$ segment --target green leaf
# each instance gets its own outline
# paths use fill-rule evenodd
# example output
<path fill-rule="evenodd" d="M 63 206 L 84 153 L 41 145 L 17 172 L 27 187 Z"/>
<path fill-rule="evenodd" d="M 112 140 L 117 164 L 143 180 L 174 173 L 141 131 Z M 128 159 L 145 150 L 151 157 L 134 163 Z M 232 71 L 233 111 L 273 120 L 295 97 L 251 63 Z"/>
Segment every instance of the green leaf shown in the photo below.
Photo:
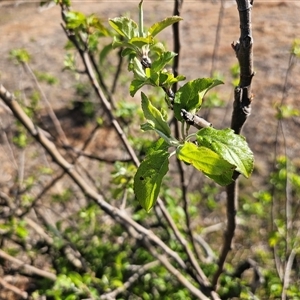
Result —
<path fill-rule="evenodd" d="M 297 57 L 300 58 L 300 39 L 295 39 L 293 42 L 291 50 L 291 53 Z"/>
<path fill-rule="evenodd" d="M 130 65 L 130 69 L 134 72 L 135 78 L 135 79 L 142 80 L 146 81 L 148 79 L 146 75 L 145 71 L 140 61 L 135 57 L 134 57 L 131 62 Z"/>
<path fill-rule="evenodd" d="M 86 20 L 86 22 L 88 26 L 96 29 L 98 33 L 102 36 L 110 36 L 110 35 L 107 29 L 102 23 L 99 18 L 93 14 L 89 16 L 88 16 Z"/>
<path fill-rule="evenodd" d="M 83 25 L 86 25 L 86 17 L 83 13 L 74 11 L 68 11 L 70 12 L 66 12 L 66 18 L 67 28 L 71 29 L 75 29 Z"/>
<path fill-rule="evenodd" d="M 136 56 L 136 51 L 131 48 L 124 48 L 121 53 L 122 58 L 123 57 L 127 56 L 131 56 L 132 54 L 132 57 Z"/>
<path fill-rule="evenodd" d="M 161 70 L 165 67 L 165 65 L 171 62 L 171 61 L 177 54 L 173 52 L 168 51 L 163 53 L 162 54 L 157 60 L 152 63 L 151 69 L 155 72 L 157 72 Z"/>
<path fill-rule="evenodd" d="M 159 56 L 166 51 L 165 46 L 164 44 L 160 42 L 155 42 L 157 43 L 152 44 L 150 48 L 152 52 L 157 54 Z"/>
<path fill-rule="evenodd" d="M 185 80 L 186 79 L 185 76 L 181 75 L 179 75 L 176 77 L 175 78 L 173 73 L 165 72 L 161 72 L 160 74 L 159 83 L 160 81 L 160 86 L 163 86 L 167 88 L 170 88 L 174 83 Z"/>
<path fill-rule="evenodd" d="M 144 80 L 141 80 L 135 79 L 131 82 L 130 87 L 130 95 L 133 97 L 140 88 L 146 84 L 148 83 Z"/>
<path fill-rule="evenodd" d="M 118 18 L 109 19 L 109 23 L 112 28 L 118 33 L 122 36 L 127 38 L 129 40 L 133 38 L 133 37 L 137 37 L 139 36 L 138 27 L 137 23 L 133 21 L 133 20 L 126 17 L 116 17 Z"/>
<path fill-rule="evenodd" d="M 130 44 L 138 48 L 142 48 L 142 46 L 147 45 L 149 45 L 153 43 L 153 37 L 149 36 L 147 37 L 135 37 L 131 38 L 128 42 L 128 44 Z"/>
<path fill-rule="evenodd" d="M 158 196 L 162 181 L 163 178 L 168 171 L 169 159 L 170 154 L 164 150 L 160 150 L 151 153 L 150 155 L 146 156 L 145 160 L 141 163 L 134 178 L 134 190 L 136 197 L 143 208 L 148 212 L 149 212 L 154 205 Z"/>
<path fill-rule="evenodd" d="M 212 150 L 221 156 L 223 159 L 236 166 L 236 170 L 248 178 L 251 174 L 253 170 L 254 164 L 254 159 L 253 154 L 246 141 L 244 137 L 240 135 L 235 134 L 233 130 L 229 129 L 217 130 L 213 128 L 209 127 L 210 128 L 203 128 L 197 132 L 197 140 L 199 145 L 206 147 Z"/>
<path fill-rule="evenodd" d="M 161 113 L 157 108 L 153 106 L 147 97 L 144 93 L 141 93 L 142 101 L 142 108 L 144 115 L 147 120 L 148 124 L 152 127 L 151 128 L 160 134 L 160 133 L 164 134 L 162 136 L 163 138 L 165 136 L 170 137 L 171 132 L 170 128 L 168 124 L 163 117 Z"/>
<path fill-rule="evenodd" d="M 229 128 L 221 130 L 218 130 L 211 127 L 201 129 L 197 133 L 197 140 L 199 145 L 206 147 L 212 150 L 220 155 L 224 159 L 230 163 L 236 166 L 236 170 L 242 174 L 247 178 L 251 175 L 254 165 L 254 159 L 253 154 L 247 143 L 245 138 L 241 135 L 235 134 L 233 130 Z"/>
<path fill-rule="evenodd" d="M 169 17 L 159 22 L 154 24 L 149 28 L 148 33 L 154 37 L 155 36 L 164 29 L 169 26 L 173 24 L 182 20 L 182 18 L 178 16 L 172 16 L 174 17 Z"/>
<path fill-rule="evenodd" d="M 155 86 L 159 87 L 160 85 L 160 75 L 159 73 L 152 70 L 152 68 L 146 68 L 145 72 L 147 77 L 148 77 L 150 82 Z"/>
<path fill-rule="evenodd" d="M 113 47 L 112 49 L 112 45 L 111 43 L 103 47 L 99 54 L 99 61 L 100 65 L 102 65 L 104 61 L 105 61 L 107 56 L 110 51 L 112 51 Z"/>
<path fill-rule="evenodd" d="M 184 109 L 189 112 L 193 113 L 201 107 L 203 97 L 204 97 L 208 90 L 209 90 L 215 86 L 224 83 L 219 80 L 208 78 L 198 78 L 200 79 L 193 80 L 188 82 L 184 85 L 176 92 L 174 102 L 174 109 L 175 115 L 178 120 L 182 121 L 181 110 Z"/>
<path fill-rule="evenodd" d="M 27 50 L 23 48 L 19 48 L 21 49 L 14 49 L 10 51 L 10 58 L 16 61 L 17 64 L 22 63 L 27 63 L 29 62 L 31 57 Z"/>
<path fill-rule="evenodd" d="M 185 144 L 177 148 L 176 154 L 179 159 L 187 163 L 193 165 L 197 169 L 201 171 L 210 178 L 216 182 L 221 185 L 229 185 L 232 181 L 232 177 L 235 167 L 220 156 L 216 153 L 209 149 L 205 147 L 198 147 L 194 144 L 190 142 L 186 142 Z"/>

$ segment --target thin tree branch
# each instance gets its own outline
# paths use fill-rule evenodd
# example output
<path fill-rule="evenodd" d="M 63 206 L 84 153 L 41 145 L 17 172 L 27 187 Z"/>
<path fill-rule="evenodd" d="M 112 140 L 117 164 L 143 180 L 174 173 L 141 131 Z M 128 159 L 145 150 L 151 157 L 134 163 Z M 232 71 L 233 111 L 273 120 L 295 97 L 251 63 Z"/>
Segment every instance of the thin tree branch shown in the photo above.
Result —
<path fill-rule="evenodd" d="M 114 77 L 113 82 L 111 89 L 111 93 L 114 94 L 115 91 L 117 86 L 117 82 L 120 75 L 122 69 L 123 57 L 121 54 L 123 49 L 124 48 L 120 48 L 118 52 L 118 58 L 119 58 L 116 72 Z"/>
<path fill-rule="evenodd" d="M 28 299 L 28 293 L 24 291 L 23 291 L 7 282 L 3 279 L 0 276 L 0 286 L 4 287 L 3 288 L 11 291 L 23 299 Z"/>
<path fill-rule="evenodd" d="M 127 281 L 123 283 L 123 285 L 116 289 L 108 293 L 104 294 L 100 296 L 100 299 L 107 300 L 116 299 L 117 295 L 125 291 L 133 285 L 135 281 L 136 281 L 144 274 L 150 269 L 158 265 L 159 263 L 159 261 L 153 261 L 138 268 L 134 273 Z"/>
<path fill-rule="evenodd" d="M 217 59 L 220 41 L 220 35 L 223 23 L 225 6 L 225 0 L 220 0 L 220 7 L 218 21 L 215 38 L 215 42 L 213 51 L 211 68 L 210 75 L 210 77 L 212 77 L 215 70 L 216 61 Z"/>
<path fill-rule="evenodd" d="M 185 173 L 182 162 L 177 159 L 177 163 L 179 171 L 181 187 L 182 194 L 184 205 L 185 216 L 187 228 L 193 248 L 197 255 L 197 251 L 191 227 L 188 209 L 187 187 L 185 177 Z M 180 37 L 179 22 L 177 22 L 172 25 L 173 33 L 173 51 L 178 54 L 174 58 L 173 65 L 173 69 L 174 77 L 178 76 L 178 72 L 180 57 L 180 48 L 181 50 Z M 175 230 L 174 232 L 176 236 L 181 242 L 185 249 L 194 268 L 202 280 L 206 278 L 206 277 L 199 265 L 195 257 L 192 253 L 190 249 L 185 240 L 182 239 L 181 235 L 178 235 L 179 231 Z M 173 15 L 180 16 L 183 3 L 183 0 L 174 0 L 174 6 Z M 175 121 L 175 135 L 179 138 L 179 125 L 177 121 Z M 174 91 L 177 92 L 177 82 L 173 86 Z M 171 225 L 171 228 L 175 229 L 176 227 Z M 205 282 L 206 286 L 209 282 Z"/>
<path fill-rule="evenodd" d="M 249 0 L 236 0 L 239 13 L 240 23 L 240 35 L 239 42 L 232 44 L 232 46 L 237 56 L 240 67 L 240 77 L 239 86 L 235 88 L 235 93 L 231 123 L 231 127 L 236 134 L 240 134 L 243 126 L 251 112 L 251 100 L 252 102 L 251 85 L 252 79 L 254 74 L 253 69 L 253 53 L 252 48 L 253 42 L 251 24 L 251 14 L 252 2 Z M 224 236 L 224 241 L 220 255 L 218 264 L 218 268 L 213 278 L 212 284 L 215 289 L 219 278 L 223 270 L 224 264 L 228 254 L 231 249 L 231 246 L 236 226 L 236 217 L 238 193 L 238 184 L 237 179 L 239 175 L 239 172 L 234 172 L 233 181 L 226 189 L 227 195 L 227 227 Z"/>
<path fill-rule="evenodd" d="M 180 272 L 168 261 L 164 255 L 159 254 L 153 246 L 148 242 L 150 241 L 145 240 L 147 247 L 152 255 L 160 261 L 165 261 L 164 265 L 169 272 L 176 277 L 179 282 L 184 286 L 188 288 L 190 292 L 194 295 L 199 299 L 204 300 L 209 300 L 209 298 L 205 296 L 202 292 L 193 285 L 183 276 L 181 272 Z M 214 298 L 212 299 L 216 299 L 218 298 Z"/>
<path fill-rule="evenodd" d="M 23 269 L 26 273 L 30 274 L 34 274 L 44 278 L 51 279 L 49 280 L 55 281 L 56 279 L 56 275 L 53 273 L 43 270 L 39 269 L 35 267 L 25 263 L 20 260 L 13 257 L 6 253 L 2 250 L 0 248 L 0 257 L 18 266 L 18 268 Z"/>
<path fill-rule="evenodd" d="M 43 90 L 36 77 L 29 64 L 27 63 L 23 63 L 26 69 L 29 73 L 33 79 L 42 97 L 42 98 L 46 105 L 47 111 L 52 121 L 57 133 L 59 137 L 63 143 L 68 143 L 68 140 L 62 128 L 60 123 L 55 114 L 50 103 L 47 98 Z"/>
<path fill-rule="evenodd" d="M 180 242 L 184 248 L 187 254 L 192 265 L 197 272 L 200 277 L 200 278 L 197 279 L 197 281 L 208 288 L 210 284 L 207 278 L 200 267 L 187 242 L 180 233 L 173 220 L 169 214 L 167 212 L 166 208 L 165 208 L 161 199 L 158 199 L 157 202 L 163 214 L 174 233 L 176 237 Z"/>
<path fill-rule="evenodd" d="M 290 280 L 290 276 L 294 261 L 295 258 L 297 254 L 297 250 L 299 253 L 299 249 L 292 249 L 292 250 L 288 258 L 287 264 L 286 265 L 285 272 L 283 280 L 283 284 L 282 295 L 281 299 L 284 300 L 288 299 L 287 296 L 287 289 L 289 286 Z"/>

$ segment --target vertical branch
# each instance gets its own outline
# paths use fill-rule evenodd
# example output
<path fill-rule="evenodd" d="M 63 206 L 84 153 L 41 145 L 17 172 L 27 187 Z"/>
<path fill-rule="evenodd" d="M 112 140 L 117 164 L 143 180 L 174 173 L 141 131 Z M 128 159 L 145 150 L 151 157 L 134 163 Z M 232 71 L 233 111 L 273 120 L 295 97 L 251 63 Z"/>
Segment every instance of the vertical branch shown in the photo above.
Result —
<path fill-rule="evenodd" d="M 172 25 L 173 33 L 173 48 L 175 53 L 177 53 L 177 56 L 174 57 L 173 66 L 173 70 L 174 76 L 175 78 L 178 74 L 178 71 L 180 55 L 180 43 L 179 26 L 179 22 L 177 22 Z M 176 16 L 174 15 L 180 16 L 181 10 L 183 4 L 183 0 L 175 0 L 174 5 L 173 15 Z M 177 90 L 177 83 L 175 83 L 174 86 L 174 92 L 178 91 Z"/>
<path fill-rule="evenodd" d="M 215 39 L 214 49 L 213 51 L 211 68 L 210 77 L 212 77 L 215 69 L 216 61 L 218 54 L 219 47 L 220 41 L 220 35 L 222 27 L 224 16 L 225 4 L 225 0 L 221 0 L 220 3 L 220 7 L 218 21 Z"/>
<path fill-rule="evenodd" d="M 177 165 L 179 170 L 181 190 L 182 192 L 182 196 L 184 204 L 184 209 L 187 229 L 191 239 L 193 243 L 193 241 L 191 226 L 188 211 L 187 187 L 184 168 L 182 162 L 177 159 Z M 173 51 L 178 54 L 174 58 L 173 65 L 173 69 L 174 77 L 178 76 L 178 72 L 180 57 L 180 49 L 181 47 L 180 43 L 180 39 L 179 22 L 175 22 L 172 27 L 173 31 Z M 174 0 L 174 6 L 173 15 L 180 16 L 183 3 L 183 0 Z M 175 120 L 175 135 L 177 138 L 180 136 L 179 123 Z M 175 93 L 177 90 L 177 83 L 175 83 L 173 90 Z M 196 249 L 194 243 L 193 244 L 195 251 Z M 197 254 L 197 251 L 194 252 Z"/>
<path fill-rule="evenodd" d="M 240 36 L 239 40 L 235 45 L 233 42 L 232 47 L 236 54 L 240 67 L 240 78 L 239 85 L 235 88 L 233 108 L 233 112 L 231 122 L 231 127 L 236 134 L 240 134 L 243 126 L 251 112 L 251 100 L 252 102 L 251 85 L 252 79 L 254 74 L 253 69 L 253 54 L 252 50 L 253 42 L 251 26 L 251 16 L 252 0 L 236 0 L 239 13 L 240 25 Z M 227 227 L 224 236 L 224 240 L 218 264 L 218 268 L 214 276 L 212 284 L 215 289 L 219 278 L 222 273 L 225 261 L 228 254 L 231 249 L 231 246 L 236 226 L 236 219 L 235 219 L 237 207 L 238 191 L 238 184 L 237 180 L 239 173 L 235 172 L 234 177 L 235 181 L 227 186 Z"/>

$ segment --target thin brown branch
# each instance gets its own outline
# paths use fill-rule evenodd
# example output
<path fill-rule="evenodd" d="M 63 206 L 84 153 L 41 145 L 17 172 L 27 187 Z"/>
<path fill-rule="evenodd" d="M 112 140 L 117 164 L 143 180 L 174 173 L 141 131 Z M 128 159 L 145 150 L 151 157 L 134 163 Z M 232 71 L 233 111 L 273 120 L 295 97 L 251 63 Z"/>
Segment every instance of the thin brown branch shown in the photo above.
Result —
<path fill-rule="evenodd" d="M 177 22 L 172 25 L 173 33 L 173 49 L 176 54 L 177 52 L 177 56 L 174 57 L 173 66 L 173 70 L 174 76 L 175 78 L 178 74 L 179 63 L 180 57 L 180 50 L 181 46 L 180 43 L 179 24 L 178 22 Z M 173 15 L 180 16 L 181 11 L 183 3 L 183 0 L 174 0 L 174 6 Z M 175 92 L 177 89 L 177 85 L 175 82 L 174 87 Z"/>
<path fill-rule="evenodd" d="M 282 293 L 281 298 L 282 300 L 286 300 L 287 298 L 287 290 L 289 286 L 290 280 L 290 276 L 291 272 L 295 257 L 296 257 L 297 251 L 296 249 L 292 249 L 292 250 L 288 258 L 288 259 L 285 270 L 284 274 L 283 283 Z"/>
<path fill-rule="evenodd" d="M 118 60 L 119 58 L 117 68 L 113 81 L 113 83 L 111 89 L 111 94 L 114 94 L 117 86 L 117 82 L 119 78 L 120 74 L 122 70 L 123 56 L 121 55 L 123 48 L 120 48 L 118 52 Z"/>
<path fill-rule="evenodd" d="M 108 293 L 101 295 L 100 298 L 101 299 L 105 300 L 116 299 L 117 295 L 125 291 L 133 285 L 135 281 L 136 281 L 144 274 L 149 270 L 154 267 L 158 265 L 159 265 L 159 261 L 153 261 L 138 268 L 134 273 L 127 281 L 123 283 L 123 285 L 112 291 Z"/>
<path fill-rule="evenodd" d="M 53 273 L 43 270 L 39 269 L 35 267 L 25 263 L 20 260 L 13 257 L 6 253 L 2 250 L 0 250 L 0 256 L 1 258 L 10 262 L 18 266 L 19 269 L 23 269 L 27 274 L 32 274 L 55 281 L 56 279 L 56 275 Z"/>
<path fill-rule="evenodd" d="M 1 286 L 5 289 L 9 290 L 17 295 L 23 299 L 28 299 L 28 293 L 24 291 L 21 290 L 15 286 L 7 282 L 3 279 L 0 276 L 0 286 Z"/>
<path fill-rule="evenodd" d="M 89 53 L 89 56 L 91 60 L 93 67 L 96 73 L 99 80 L 100 85 L 101 87 L 104 91 L 107 96 L 108 100 L 111 104 L 114 109 L 116 109 L 116 104 L 112 94 L 109 90 L 105 83 L 104 79 L 95 60 L 94 55 L 91 53 Z"/>
<path fill-rule="evenodd" d="M 28 73 L 30 74 L 34 81 L 41 95 L 44 102 L 45 102 L 47 111 L 53 123 L 55 129 L 59 137 L 63 143 L 68 143 L 68 140 L 62 128 L 60 123 L 55 114 L 50 103 L 36 77 L 33 71 L 28 63 L 24 63 L 24 65 Z"/>
<path fill-rule="evenodd" d="M 201 268 L 198 263 L 186 240 L 183 237 L 179 231 L 170 215 L 168 213 L 161 199 L 158 199 L 157 202 L 162 212 L 170 227 L 174 233 L 176 237 L 184 248 L 187 254 L 189 260 L 193 268 L 196 272 L 196 277 L 192 273 L 191 275 L 195 280 L 201 284 L 203 291 L 213 299 L 218 299 L 211 290 L 211 286 L 209 281 Z"/>
<path fill-rule="evenodd" d="M 187 287 L 190 292 L 199 299 L 204 300 L 209 300 L 209 298 L 205 296 L 205 295 L 183 276 L 181 272 L 180 272 L 167 260 L 165 256 L 158 253 L 155 248 L 148 242 L 150 241 L 145 241 L 147 247 L 152 255 L 160 261 L 164 261 L 165 263 L 164 265 L 167 270 L 173 275 L 177 278 L 177 279 L 183 286 Z M 213 298 L 216 299 L 218 298 Z"/>
<path fill-rule="evenodd" d="M 251 85 L 252 79 L 254 74 L 253 69 L 253 53 L 252 49 L 253 43 L 251 24 L 251 16 L 252 2 L 249 0 L 236 0 L 239 13 L 240 23 L 240 35 L 239 42 L 232 44 L 232 46 L 236 54 L 240 67 L 240 78 L 239 85 L 235 90 L 232 119 L 231 120 L 231 127 L 236 134 L 240 134 L 242 128 L 251 112 L 251 100 L 252 102 Z M 224 236 L 224 240 L 219 259 L 217 272 L 214 275 L 212 283 L 214 288 L 216 288 L 219 278 L 222 272 L 228 254 L 231 249 L 231 246 L 235 231 L 236 225 L 236 217 L 238 193 L 238 183 L 237 179 L 239 175 L 236 171 L 234 174 L 234 182 L 227 186 L 226 190 L 227 192 L 227 227 Z"/>
<path fill-rule="evenodd" d="M 215 41 L 212 58 L 212 62 L 211 66 L 210 77 L 212 77 L 215 70 L 216 61 L 217 59 L 220 41 L 220 35 L 223 23 L 225 6 L 225 0 L 220 0 L 220 7 L 218 21 L 216 32 Z"/>
<path fill-rule="evenodd" d="M 206 277 L 199 265 L 186 240 L 183 238 L 170 216 L 166 215 L 166 209 L 161 206 L 162 211 L 169 223 L 178 240 L 180 241 L 184 248 L 194 269 L 197 273 L 200 278 L 198 278 L 198 281 L 205 286 L 210 286 L 209 282 Z M 185 173 L 182 162 L 177 159 L 177 163 L 179 171 L 182 194 L 183 198 L 186 221 L 187 228 L 193 248 L 197 255 L 197 249 L 194 240 L 189 217 L 188 208 L 187 187 L 185 177 Z M 173 65 L 173 69 L 174 77 L 178 76 L 178 72 L 180 57 L 180 48 L 181 50 L 180 36 L 179 23 L 177 22 L 172 25 L 173 33 L 173 51 L 178 54 L 174 58 Z M 174 0 L 174 6 L 173 15 L 180 16 L 183 4 L 183 0 Z M 178 138 L 179 134 L 179 126 L 178 122 L 175 122 L 175 134 Z M 173 91 L 177 91 L 177 85 L 176 82 L 173 86 Z M 161 205 L 160 201 L 157 202 Z"/>

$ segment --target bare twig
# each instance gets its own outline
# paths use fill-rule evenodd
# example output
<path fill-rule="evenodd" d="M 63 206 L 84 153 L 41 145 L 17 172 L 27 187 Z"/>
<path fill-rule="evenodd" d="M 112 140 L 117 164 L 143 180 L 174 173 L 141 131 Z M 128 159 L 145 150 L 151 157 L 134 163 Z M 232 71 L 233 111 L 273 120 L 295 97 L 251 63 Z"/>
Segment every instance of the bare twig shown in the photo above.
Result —
<path fill-rule="evenodd" d="M 235 95 L 233 107 L 233 112 L 231 122 L 231 127 L 236 134 L 240 134 L 243 126 L 251 112 L 251 100 L 252 102 L 251 85 L 252 79 L 254 74 L 253 69 L 253 53 L 252 48 L 253 42 L 251 24 L 251 14 L 252 2 L 249 0 L 236 0 L 240 19 L 240 35 L 239 42 L 232 45 L 238 59 L 240 67 L 240 80 L 239 85 L 235 90 Z M 227 228 L 224 237 L 224 241 L 220 255 L 218 264 L 218 268 L 213 278 L 212 283 L 215 289 L 219 278 L 222 272 L 224 264 L 228 253 L 231 249 L 231 245 L 236 226 L 236 216 L 238 192 L 238 184 L 237 179 L 239 175 L 236 171 L 234 174 L 234 182 L 227 186 L 226 190 L 227 192 Z"/>
<path fill-rule="evenodd" d="M 24 291 L 21 290 L 13 285 L 10 284 L 0 277 L 0 286 L 4 287 L 3 288 L 11 291 L 22 298 L 23 299 L 28 299 L 28 293 Z"/>
<path fill-rule="evenodd" d="M 96 62 L 93 54 L 91 53 L 89 53 L 89 56 L 91 60 L 93 67 L 97 76 L 98 77 L 101 88 L 102 88 L 107 96 L 109 102 L 111 103 L 113 108 L 116 109 L 116 104 L 111 92 L 109 90 L 105 83 L 105 82 Z"/>
<path fill-rule="evenodd" d="M 212 58 L 212 62 L 211 66 L 210 77 L 212 77 L 215 70 L 216 61 L 217 59 L 220 41 L 220 35 L 222 27 L 224 17 L 225 1 L 226 0 L 220 0 L 220 7 L 218 21 L 216 32 L 215 41 Z"/>
<path fill-rule="evenodd" d="M 111 89 L 111 92 L 113 95 L 116 89 L 118 80 L 122 69 L 123 57 L 121 54 L 123 49 L 124 48 L 120 48 L 118 52 L 118 58 L 119 58 L 116 72 L 114 77 L 113 82 Z"/>
<path fill-rule="evenodd" d="M 56 279 L 56 275 L 53 273 L 43 270 L 39 269 L 35 267 L 25 263 L 20 260 L 13 257 L 6 253 L 2 250 L 0 250 L 0 256 L 1 258 L 11 262 L 12 263 L 16 264 L 18 267 L 18 268 L 23 269 L 26 273 L 30 274 L 34 274 L 41 277 L 49 279 L 53 281 L 57 280 Z"/>
<path fill-rule="evenodd" d="M 287 256 L 290 251 L 291 230 L 293 225 L 292 208 L 291 184 L 289 177 L 287 174 L 285 186 L 286 191 L 285 208 L 285 233 L 286 237 L 285 244 L 285 252 Z M 285 132 L 284 128 L 284 124 L 283 120 L 279 118 L 277 121 L 277 123 L 274 144 L 274 156 L 273 169 L 275 172 L 276 168 L 278 154 L 279 138 L 280 130 L 282 134 L 286 158 L 286 166 L 285 164 L 286 172 L 289 174 L 288 150 L 286 146 Z M 284 103 L 288 94 L 288 84 L 290 75 L 292 70 L 295 65 L 295 56 L 293 52 L 291 52 L 289 58 L 288 64 L 285 76 L 280 104 L 278 107 L 280 111 L 280 108 Z M 273 248 L 273 254 L 277 273 L 282 282 L 285 280 L 284 267 L 277 253 L 278 250 L 276 244 Z M 277 213 L 278 208 L 275 202 L 275 192 L 276 188 L 274 184 L 271 191 L 272 197 L 271 219 L 272 225 L 272 231 L 276 230 L 275 227 L 276 211 Z"/>
<path fill-rule="evenodd" d="M 289 286 L 290 279 L 290 275 L 294 261 L 295 257 L 297 253 L 297 250 L 293 248 L 288 258 L 287 264 L 286 265 L 285 272 L 283 280 L 283 285 L 281 298 L 282 300 L 286 300 L 287 298 L 287 289 Z"/>
<path fill-rule="evenodd" d="M 157 199 L 157 204 L 159 205 L 162 212 L 170 227 L 174 233 L 176 237 L 182 245 L 184 248 L 188 256 L 190 262 L 196 272 L 197 272 L 198 276 L 196 276 L 195 280 L 199 282 L 203 287 L 205 292 L 210 295 L 213 299 L 218 299 L 213 297 L 215 297 L 211 291 L 210 287 L 210 283 L 207 278 L 197 261 L 187 242 L 180 233 L 173 220 L 165 208 L 161 199 Z"/>
<path fill-rule="evenodd" d="M 209 298 L 205 296 L 202 292 L 193 285 L 183 276 L 181 272 L 180 272 L 168 261 L 164 255 L 159 254 L 156 250 L 149 242 L 150 241 L 145 241 L 146 244 L 148 249 L 149 249 L 150 253 L 160 261 L 166 261 L 165 265 L 164 265 L 169 272 L 174 275 L 181 284 L 189 289 L 189 291 L 199 299 L 204 300 L 209 300 Z M 213 298 L 216 299 L 218 298 Z"/>
<path fill-rule="evenodd" d="M 136 281 L 144 274 L 150 269 L 158 265 L 159 263 L 159 261 L 153 261 L 138 268 L 134 273 L 127 281 L 123 283 L 123 285 L 116 289 L 108 293 L 104 294 L 100 296 L 100 299 L 107 300 L 117 299 L 116 298 L 116 296 L 121 293 L 125 291 L 131 286 L 133 285 L 135 281 Z"/>
<path fill-rule="evenodd" d="M 198 254 L 196 246 L 194 241 L 188 209 L 187 184 L 186 185 L 185 173 L 182 162 L 177 159 L 178 170 L 179 170 L 181 188 L 184 207 L 185 216 L 187 228 L 193 248 L 196 254 Z M 178 72 L 180 57 L 180 50 L 181 46 L 180 41 L 180 36 L 179 23 L 177 22 L 172 25 L 173 33 L 173 51 L 178 54 L 174 58 L 173 65 L 173 69 L 174 77 L 178 76 Z M 178 230 L 175 230 L 174 232 L 176 236 L 182 243 L 186 251 L 193 266 L 202 280 L 206 278 L 206 277 L 199 265 L 196 259 L 189 248 L 185 240 L 178 234 Z M 180 16 L 183 3 L 183 0 L 174 0 L 174 6 L 173 15 Z M 179 137 L 179 125 L 177 121 L 175 121 L 175 136 Z M 173 86 L 173 91 L 177 92 L 177 82 Z M 175 226 L 170 223 L 171 224 L 171 228 L 175 229 Z M 205 283 L 207 286 L 208 282 Z"/>
<path fill-rule="evenodd" d="M 179 24 L 180 23 L 176 22 L 172 25 L 173 31 L 173 48 L 175 53 L 177 53 L 177 56 L 174 57 L 173 68 L 174 77 L 176 77 L 178 75 L 178 71 L 180 56 L 180 50 L 181 46 L 180 43 Z M 183 3 L 183 0 L 174 0 L 174 6 L 173 15 L 181 16 L 180 15 Z M 176 82 L 173 86 L 175 91 L 177 90 L 177 84 Z"/>
<path fill-rule="evenodd" d="M 46 105 L 47 111 L 52 121 L 58 135 L 62 142 L 67 143 L 68 143 L 68 140 L 62 128 L 60 123 L 55 114 L 53 109 L 37 79 L 29 64 L 27 63 L 23 63 L 26 69 L 32 77 L 42 97 L 42 98 Z"/>

